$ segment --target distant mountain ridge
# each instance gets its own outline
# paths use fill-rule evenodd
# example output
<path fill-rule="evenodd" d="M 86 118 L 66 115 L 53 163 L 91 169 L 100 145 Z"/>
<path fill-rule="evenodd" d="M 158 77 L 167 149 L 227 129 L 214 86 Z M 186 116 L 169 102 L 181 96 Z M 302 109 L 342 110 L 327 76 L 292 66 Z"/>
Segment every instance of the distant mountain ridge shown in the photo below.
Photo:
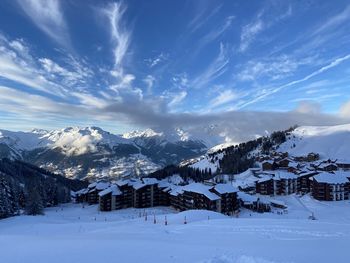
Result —
<path fill-rule="evenodd" d="M 50 131 L 35 129 L 30 132 L 14 132 L 0 129 L 0 158 L 6 158 L 23 160 L 47 169 L 53 172 L 59 172 L 70 178 L 89 178 L 94 179 L 104 177 L 115 178 L 127 175 L 133 175 L 140 176 L 156 170 L 168 164 L 176 164 L 181 161 L 204 153 L 208 148 L 204 141 L 193 138 L 180 129 L 172 131 L 172 133 L 157 132 L 150 129 L 143 131 L 136 131 L 122 135 L 112 134 L 98 127 L 70 127 L 63 129 Z"/>

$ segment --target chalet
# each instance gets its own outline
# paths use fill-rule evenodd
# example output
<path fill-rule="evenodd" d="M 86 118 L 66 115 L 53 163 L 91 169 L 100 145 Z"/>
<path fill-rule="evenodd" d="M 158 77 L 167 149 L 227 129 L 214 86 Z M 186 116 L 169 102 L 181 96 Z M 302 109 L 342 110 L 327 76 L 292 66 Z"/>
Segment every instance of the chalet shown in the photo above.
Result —
<path fill-rule="evenodd" d="M 325 171 L 329 172 L 338 170 L 338 166 L 334 163 L 330 162 L 324 162 L 319 165 L 318 165 L 316 169 L 321 171 Z"/>
<path fill-rule="evenodd" d="M 170 205 L 174 208 L 181 211 L 185 210 L 184 200 L 182 197 L 183 191 L 183 187 L 181 186 L 172 186 L 171 188 L 170 186 L 169 197 Z"/>
<path fill-rule="evenodd" d="M 88 201 L 88 188 L 84 188 L 84 189 L 79 190 L 81 191 L 76 192 L 75 198 L 75 202 L 80 203 L 84 203 Z"/>
<path fill-rule="evenodd" d="M 292 194 L 297 192 L 297 175 L 291 173 L 279 171 L 274 177 L 275 187 L 274 185 L 275 190 L 275 194 L 280 195 L 287 195 Z"/>
<path fill-rule="evenodd" d="M 271 160 L 267 160 L 267 161 L 262 162 L 262 169 L 263 171 L 270 170 L 275 170 L 277 165 L 276 164 L 275 162 Z"/>
<path fill-rule="evenodd" d="M 119 187 L 119 189 L 122 193 L 122 208 L 125 208 L 132 207 L 133 203 L 133 191 L 132 182 L 129 180 L 120 180 L 114 183 Z"/>
<path fill-rule="evenodd" d="M 350 170 L 350 162 L 346 161 L 337 161 L 336 164 L 337 165 L 339 169 L 346 170 Z"/>
<path fill-rule="evenodd" d="M 271 207 L 269 203 L 262 200 L 259 197 L 251 195 L 246 193 L 240 192 L 238 192 L 238 197 L 240 202 L 240 206 L 250 210 L 255 211 L 262 213 L 265 212 L 269 212 L 271 211 Z"/>
<path fill-rule="evenodd" d="M 311 188 L 311 182 L 310 178 L 311 178 L 319 173 L 317 172 L 303 172 L 298 175 L 297 182 L 297 189 L 299 193 L 306 193 L 310 192 Z"/>
<path fill-rule="evenodd" d="M 290 159 L 286 158 L 283 159 L 277 162 L 277 164 L 279 168 L 288 168 L 288 166 L 291 161 Z"/>
<path fill-rule="evenodd" d="M 117 185 L 112 185 L 110 186 L 104 190 L 98 193 L 99 199 L 99 207 L 100 211 L 108 211 L 120 209 L 123 207 L 122 201 L 123 203 L 122 193 Z"/>
<path fill-rule="evenodd" d="M 333 173 L 335 174 L 329 173 L 324 172 L 317 175 L 312 178 L 311 187 L 312 191 L 312 195 L 315 199 L 327 201 L 332 201 L 345 200 L 349 199 L 349 180 L 344 173 Z"/>
<path fill-rule="evenodd" d="M 96 182 L 89 185 L 88 187 L 87 200 L 90 205 L 93 204 L 97 204 L 99 200 L 98 195 L 98 193 L 109 187 L 110 184 L 108 182 L 100 181 L 101 182 Z"/>
<path fill-rule="evenodd" d="M 180 196 L 183 198 L 183 202 L 185 210 L 190 209 L 202 209 L 221 212 L 221 200 L 219 196 L 214 193 L 210 191 L 211 187 L 200 183 L 192 183 L 183 187 L 183 194 Z"/>
<path fill-rule="evenodd" d="M 141 181 L 142 180 L 136 180 L 131 183 L 133 188 L 133 202 L 132 200 L 133 207 L 137 208 L 141 208 L 152 207 L 155 205 L 154 194 L 158 181 L 154 178 L 145 178 Z"/>
<path fill-rule="evenodd" d="M 159 206 L 169 206 L 170 204 L 170 197 L 171 185 L 170 183 L 164 180 L 163 180 L 158 183 L 158 187 L 156 189 L 157 202 Z"/>
<path fill-rule="evenodd" d="M 263 178 L 262 178 L 257 181 L 256 182 L 256 193 L 258 193 L 264 195 L 274 195 L 275 192 L 274 187 L 274 181 L 271 176 L 267 176 Z"/>
<path fill-rule="evenodd" d="M 219 213 L 220 212 L 226 214 L 231 214 L 238 210 L 239 208 L 239 204 L 237 196 L 238 189 L 229 184 L 216 184 L 210 191 L 219 196 L 221 200 L 221 205 Z"/>

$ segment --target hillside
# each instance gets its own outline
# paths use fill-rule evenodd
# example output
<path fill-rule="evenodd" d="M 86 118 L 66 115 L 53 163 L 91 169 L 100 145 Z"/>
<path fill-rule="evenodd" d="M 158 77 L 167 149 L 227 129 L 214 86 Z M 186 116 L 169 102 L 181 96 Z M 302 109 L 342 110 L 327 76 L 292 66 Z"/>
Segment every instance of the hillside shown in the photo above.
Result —
<path fill-rule="evenodd" d="M 218 147 L 218 150 L 212 149 L 205 154 L 197 158 L 184 161 L 180 165 L 202 170 L 209 169 L 214 173 L 232 173 L 236 174 L 244 171 L 249 168 L 254 167 L 255 157 L 263 155 L 273 151 L 280 152 L 288 152 L 289 156 L 305 156 L 310 153 L 316 153 L 320 155 L 320 159 L 327 159 L 350 160 L 350 124 L 345 125 L 329 126 L 303 126 L 281 132 L 275 132 L 268 136 L 263 137 L 233 146 L 223 147 Z"/>
<path fill-rule="evenodd" d="M 87 186 L 87 182 L 76 180 L 71 180 L 59 175 L 54 174 L 30 164 L 19 161 L 14 161 L 7 159 L 0 159 L 0 218 L 8 217 L 14 215 L 19 214 L 21 210 L 27 208 L 29 200 L 32 200 L 34 205 L 40 207 L 52 206 L 71 201 L 71 191 L 76 191 Z"/>

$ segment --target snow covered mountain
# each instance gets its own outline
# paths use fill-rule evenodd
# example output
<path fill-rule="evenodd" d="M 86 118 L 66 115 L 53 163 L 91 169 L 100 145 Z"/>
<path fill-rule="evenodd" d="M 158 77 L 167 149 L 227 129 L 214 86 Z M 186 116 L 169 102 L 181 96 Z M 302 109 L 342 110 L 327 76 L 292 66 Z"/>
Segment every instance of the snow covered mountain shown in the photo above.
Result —
<path fill-rule="evenodd" d="M 115 178 L 127 175 L 143 175 L 158 169 L 167 164 L 176 164 L 182 160 L 203 154 L 207 150 L 207 146 L 201 141 L 183 137 L 175 131 L 173 135 L 161 132 L 156 132 L 150 129 L 140 132 L 133 132 L 122 135 L 118 135 L 112 134 L 97 127 L 88 127 L 82 128 L 74 127 L 65 128 L 65 129 L 49 131 L 35 129 L 30 132 L 16 132 L 0 130 L 0 158 L 6 157 L 12 159 L 20 159 L 45 168 L 54 172 L 59 172 L 70 178 L 92 178 L 110 177 Z"/>
<path fill-rule="evenodd" d="M 289 152 L 292 155 L 297 156 L 301 156 L 306 155 L 311 152 L 318 153 L 322 159 L 326 159 L 330 158 L 333 159 L 350 160 L 350 123 L 345 125 L 329 126 L 304 126 L 296 128 L 291 134 L 287 141 L 279 147 L 279 151 Z"/>
<path fill-rule="evenodd" d="M 205 154 L 199 157 L 187 160 L 179 164 L 182 166 L 188 166 L 193 168 L 202 170 L 209 169 L 213 172 L 225 172 L 227 166 L 234 162 L 238 162 L 241 160 L 234 160 L 234 157 L 239 156 L 239 158 L 243 158 L 242 162 L 245 163 L 245 159 L 263 154 L 264 148 L 266 145 L 278 152 L 288 152 L 290 156 L 305 156 L 311 153 L 315 153 L 319 154 L 321 160 L 331 159 L 334 160 L 350 161 L 350 124 L 345 125 L 327 126 L 302 126 L 290 131 L 286 132 L 285 142 L 281 143 L 274 141 L 273 134 L 269 137 L 262 138 L 238 145 L 234 146 L 231 144 L 222 144 L 212 148 Z M 237 155 L 234 151 L 239 148 Z"/>

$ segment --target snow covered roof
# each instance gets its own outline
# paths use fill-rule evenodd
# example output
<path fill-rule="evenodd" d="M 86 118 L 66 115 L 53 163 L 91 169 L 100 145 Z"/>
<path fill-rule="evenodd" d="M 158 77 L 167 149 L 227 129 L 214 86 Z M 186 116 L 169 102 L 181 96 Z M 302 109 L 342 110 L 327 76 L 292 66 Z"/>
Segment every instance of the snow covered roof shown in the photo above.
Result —
<path fill-rule="evenodd" d="M 286 172 L 280 171 L 279 171 L 275 174 L 275 178 L 278 179 L 297 179 L 297 175 L 293 173 Z"/>
<path fill-rule="evenodd" d="M 320 183 L 337 184 L 344 184 L 349 182 L 345 173 L 334 173 L 336 174 L 328 173 L 321 173 L 313 177 L 313 180 L 315 180 Z"/>
<path fill-rule="evenodd" d="M 98 195 L 102 197 L 103 196 L 107 194 L 112 193 L 112 195 L 121 195 L 122 193 L 118 187 L 117 185 L 111 185 L 111 186 L 100 192 Z"/>
<path fill-rule="evenodd" d="M 116 185 L 121 186 L 127 185 L 130 181 L 128 180 L 119 180 L 115 182 Z"/>
<path fill-rule="evenodd" d="M 229 193 L 233 193 L 238 192 L 238 189 L 234 187 L 230 184 L 216 184 L 214 187 L 214 188 L 218 193 L 222 194 Z"/>
<path fill-rule="evenodd" d="M 256 182 L 260 183 L 268 181 L 272 179 L 272 177 L 270 176 L 265 176 L 261 178 Z"/>
<path fill-rule="evenodd" d="M 173 186 L 170 191 L 169 194 L 173 196 L 178 196 L 178 195 L 183 193 L 183 186 Z"/>
<path fill-rule="evenodd" d="M 171 186 L 173 184 L 170 183 L 166 180 L 162 180 L 158 182 L 158 187 L 161 188 L 167 188 Z"/>
<path fill-rule="evenodd" d="M 252 204 L 253 202 L 257 202 L 258 198 L 255 196 L 242 192 L 238 192 L 238 196 L 240 200 L 241 199 L 244 203 L 248 204 Z"/>
<path fill-rule="evenodd" d="M 94 182 L 90 184 L 89 183 L 88 188 L 95 188 L 97 184 L 97 182 Z"/>
<path fill-rule="evenodd" d="M 82 189 L 76 192 L 77 195 L 85 194 L 88 193 L 89 189 L 87 188 L 83 188 L 85 189 Z"/>
<path fill-rule="evenodd" d="M 155 178 L 142 178 L 143 183 L 147 185 L 151 185 L 158 184 L 158 180 Z"/>
<path fill-rule="evenodd" d="M 108 182 L 98 182 L 96 185 L 96 189 L 99 190 L 103 190 L 109 187 L 110 185 L 110 183 Z"/>
<path fill-rule="evenodd" d="M 221 198 L 217 195 L 209 191 L 212 187 L 204 185 L 205 184 L 197 183 L 191 183 L 191 184 L 184 186 L 184 191 L 192 192 L 204 195 L 205 196 L 210 200 L 212 200 L 212 201 L 220 199 Z"/>

